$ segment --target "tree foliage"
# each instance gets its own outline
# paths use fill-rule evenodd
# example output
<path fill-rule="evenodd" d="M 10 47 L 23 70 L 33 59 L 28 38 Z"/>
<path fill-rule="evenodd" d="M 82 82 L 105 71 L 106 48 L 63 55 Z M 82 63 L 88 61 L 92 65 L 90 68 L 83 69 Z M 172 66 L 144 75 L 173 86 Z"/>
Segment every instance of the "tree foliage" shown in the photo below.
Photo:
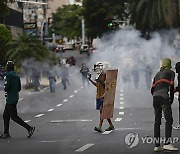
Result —
<path fill-rule="evenodd" d="M 5 65 L 6 61 L 5 56 L 8 49 L 7 43 L 11 41 L 12 37 L 10 31 L 5 27 L 6 26 L 1 24 L 0 27 L 0 63 L 1 65 Z"/>
<path fill-rule="evenodd" d="M 127 15 L 125 2 L 128 0 L 83 0 L 83 13 L 85 20 L 85 24 L 87 31 L 88 38 L 89 37 L 93 38 L 99 36 L 100 36 L 104 33 L 109 31 L 113 29 L 107 25 L 109 25 L 109 23 L 113 23 L 115 20 L 115 24 L 118 21 L 125 21 Z"/>
<path fill-rule="evenodd" d="M 9 9 L 7 4 L 9 3 L 13 3 L 15 1 L 13 0 L 0 0 L 0 17 L 2 17 L 8 13 Z"/>
<path fill-rule="evenodd" d="M 21 66 L 21 63 L 25 60 L 29 59 L 33 59 L 36 61 L 40 61 L 42 62 L 47 60 L 52 61 L 56 60 L 55 56 L 52 55 L 46 48 L 46 47 L 41 44 L 40 40 L 37 39 L 32 36 L 25 33 L 21 34 L 23 35 L 19 35 L 19 38 L 16 40 L 14 40 L 9 43 L 8 42 L 9 48 L 9 49 L 6 55 L 6 59 L 11 60 L 12 60 L 17 64 L 15 65 Z"/>
<path fill-rule="evenodd" d="M 58 8 L 56 12 L 56 13 L 53 14 L 53 18 L 52 29 L 54 29 L 55 34 L 56 34 L 60 35 L 65 36 L 70 39 L 72 38 L 81 36 L 81 7 L 77 5 L 63 5 L 63 6 Z"/>
<path fill-rule="evenodd" d="M 178 1 L 176 0 L 170 0 L 172 1 L 166 0 L 129 0 L 129 6 L 130 20 L 130 24 L 131 24 L 135 25 L 136 29 L 141 30 L 144 34 L 150 32 L 150 31 L 154 31 L 160 29 L 166 29 L 171 27 L 174 25 L 178 26 L 177 22 L 179 18 L 177 17 L 178 11 L 176 5 L 178 5 Z M 174 16 L 176 16 L 174 21 Z"/>

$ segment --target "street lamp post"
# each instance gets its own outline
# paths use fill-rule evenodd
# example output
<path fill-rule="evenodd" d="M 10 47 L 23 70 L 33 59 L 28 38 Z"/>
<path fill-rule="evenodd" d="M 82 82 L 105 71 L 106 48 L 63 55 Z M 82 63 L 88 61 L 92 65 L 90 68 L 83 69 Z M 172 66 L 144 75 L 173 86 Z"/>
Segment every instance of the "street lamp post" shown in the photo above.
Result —
<path fill-rule="evenodd" d="M 81 19 L 82 27 L 82 45 L 86 44 L 85 43 L 85 23 L 83 15 Z"/>

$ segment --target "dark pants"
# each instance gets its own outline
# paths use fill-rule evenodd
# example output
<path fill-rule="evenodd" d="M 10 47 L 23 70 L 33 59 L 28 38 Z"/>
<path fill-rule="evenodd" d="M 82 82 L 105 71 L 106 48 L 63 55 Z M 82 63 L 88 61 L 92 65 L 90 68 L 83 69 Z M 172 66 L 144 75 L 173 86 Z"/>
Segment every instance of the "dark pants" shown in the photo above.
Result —
<path fill-rule="evenodd" d="M 160 140 L 160 128 L 162 115 L 162 111 L 164 112 L 165 120 L 166 120 L 165 127 L 165 134 L 166 140 L 165 144 L 170 144 L 170 143 L 166 141 L 170 138 L 171 138 L 172 132 L 172 127 L 173 121 L 171 105 L 169 101 L 169 100 L 159 96 L 154 96 L 153 99 L 153 104 L 155 116 L 154 131 L 154 136 L 155 138 Z M 160 143 L 157 142 L 155 145 L 156 146 L 160 146 Z"/>
<path fill-rule="evenodd" d="M 5 107 L 3 114 L 4 124 L 4 134 L 9 134 L 9 128 L 10 118 L 17 123 L 28 130 L 31 128 L 28 124 L 23 121 L 17 114 L 17 109 L 16 104 L 6 104 Z"/>

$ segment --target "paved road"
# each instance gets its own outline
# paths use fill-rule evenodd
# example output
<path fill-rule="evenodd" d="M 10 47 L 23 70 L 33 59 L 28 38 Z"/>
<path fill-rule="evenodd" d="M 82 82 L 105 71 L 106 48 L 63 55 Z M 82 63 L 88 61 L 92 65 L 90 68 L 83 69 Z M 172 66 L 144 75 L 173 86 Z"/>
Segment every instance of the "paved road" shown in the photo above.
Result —
<path fill-rule="evenodd" d="M 31 125 L 36 125 L 36 131 L 33 137 L 29 139 L 26 138 L 27 134 L 26 130 L 20 127 L 15 123 L 11 121 L 10 130 L 12 138 L 5 140 L 0 140 L 1 154 L 41 154 L 39 153 L 47 154 L 71 154 L 75 153 L 92 154 L 106 154 L 110 153 L 114 154 L 129 153 L 143 153 L 141 154 L 153 153 L 154 144 L 150 142 L 153 135 L 153 122 L 154 118 L 152 104 L 152 98 L 149 91 L 144 88 L 143 76 L 141 76 L 142 81 L 138 90 L 135 90 L 133 86 L 127 88 L 123 87 L 119 81 L 116 94 L 114 115 L 113 122 L 116 128 L 117 129 L 112 132 L 95 133 L 93 129 L 97 125 L 99 120 L 99 113 L 95 109 L 95 88 L 91 85 L 86 89 L 82 89 L 81 77 L 78 71 L 79 70 L 78 66 L 73 68 L 74 72 L 70 77 L 70 85 L 68 85 L 67 90 L 63 90 L 61 83 L 58 83 L 56 93 L 50 93 L 48 88 L 45 89 L 39 92 L 33 92 L 21 93 L 21 97 L 18 106 L 19 115 Z M 128 133 L 132 133 L 136 135 L 136 142 L 128 147 L 124 140 L 128 138 Z M 173 105 L 174 125 L 177 121 L 177 98 Z M 173 130 L 173 137 L 180 137 L 179 131 Z M 2 114 L 0 117 L 0 130 L 3 131 L 3 125 Z M 162 120 L 162 136 L 164 133 L 164 120 Z M 102 128 L 105 129 L 108 127 L 106 120 Z M 175 144 L 180 150 L 180 145 L 177 141 Z M 134 144 L 138 143 L 139 138 L 139 145 Z M 148 141 L 145 143 L 142 141 Z"/>

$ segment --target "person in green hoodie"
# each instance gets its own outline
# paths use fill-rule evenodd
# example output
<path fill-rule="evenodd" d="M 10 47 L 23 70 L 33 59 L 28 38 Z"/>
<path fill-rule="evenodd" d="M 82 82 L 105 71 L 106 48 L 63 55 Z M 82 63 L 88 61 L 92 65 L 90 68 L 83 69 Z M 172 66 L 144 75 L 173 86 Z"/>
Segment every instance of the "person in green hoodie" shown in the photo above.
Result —
<path fill-rule="evenodd" d="M 21 83 L 20 78 L 14 70 L 14 64 L 12 61 L 8 61 L 7 64 L 7 70 L 5 78 L 4 91 L 5 91 L 6 103 L 5 108 L 3 113 L 4 127 L 4 134 L 3 132 L 0 136 L 0 138 L 10 138 L 9 129 L 10 118 L 17 123 L 23 127 L 27 129 L 28 133 L 28 137 L 31 137 L 33 134 L 35 130 L 35 127 L 33 127 L 24 122 L 17 114 L 17 105 L 19 98 L 19 93 L 21 90 Z"/>
<path fill-rule="evenodd" d="M 171 60 L 168 58 L 164 58 L 162 61 L 162 65 L 160 69 L 160 71 L 158 71 L 154 78 L 151 90 L 151 94 L 153 95 L 153 104 L 155 117 L 154 130 L 154 136 L 156 139 L 154 151 L 159 151 L 163 150 L 176 151 L 179 149 L 175 147 L 171 144 L 172 138 L 171 139 L 172 131 L 172 127 L 173 121 L 172 110 L 171 106 L 173 102 L 174 98 L 174 85 L 175 73 L 172 69 L 171 71 Z M 164 112 L 165 120 L 166 120 L 165 127 L 165 142 L 163 147 L 160 145 L 163 140 L 161 139 L 160 134 L 160 130 L 162 114 L 162 110 Z"/>

